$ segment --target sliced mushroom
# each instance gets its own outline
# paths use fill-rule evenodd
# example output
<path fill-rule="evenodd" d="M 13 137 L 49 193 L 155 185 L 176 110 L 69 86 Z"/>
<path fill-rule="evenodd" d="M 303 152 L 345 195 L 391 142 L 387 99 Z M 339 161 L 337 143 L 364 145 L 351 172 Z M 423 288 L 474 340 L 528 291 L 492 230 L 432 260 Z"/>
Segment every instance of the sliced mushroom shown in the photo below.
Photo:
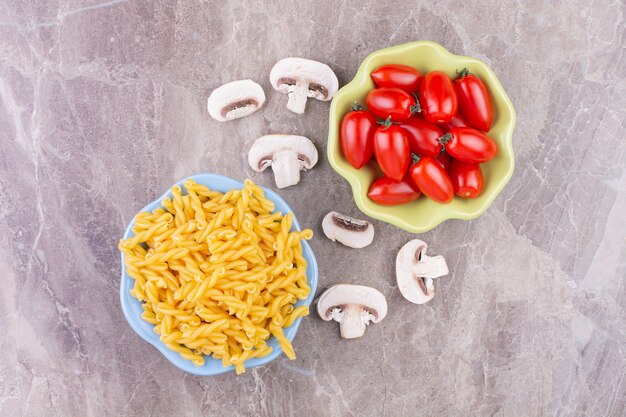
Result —
<path fill-rule="evenodd" d="M 387 303 L 383 294 L 379 291 L 373 288 L 359 285 L 340 284 L 332 287 L 325 291 L 319 298 L 317 305 L 317 311 L 320 317 L 326 321 L 334 320 L 340 323 L 340 327 L 341 337 L 346 339 L 357 338 L 363 336 L 366 327 L 370 322 L 377 323 L 384 319 L 387 313 Z"/>
<path fill-rule="evenodd" d="M 248 159 L 251 168 L 258 172 L 260 172 L 271 166 L 274 173 L 275 184 L 279 188 L 284 188 L 298 183 L 300 179 L 300 171 L 310 169 L 317 163 L 318 157 L 318 153 L 313 143 L 307 138 L 302 136 L 275 134 L 261 137 L 254 142 L 249 152 Z"/>
<path fill-rule="evenodd" d="M 431 300 L 435 294 L 433 279 L 449 274 L 449 272 L 446 262 L 443 256 L 437 256 L 431 257 L 426 254 L 427 244 L 419 239 L 408 241 L 400 250 L 396 259 L 396 277 L 399 289 L 403 296 L 409 301 L 416 304 L 422 304 Z"/>
<path fill-rule="evenodd" d="M 307 98 L 311 97 L 322 101 L 330 101 L 338 89 L 338 79 L 330 67 L 325 64 L 316 61 L 300 58 L 291 57 L 283 59 L 275 64 L 270 73 L 270 80 L 274 89 L 289 96 L 287 107 L 290 111 L 300 114 L 304 113 L 306 105 Z"/>
<path fill-rule="evenodd" d="M 323 219 L 322 226 L 324 233 L 330 240 L 339 242 L 346 246 L 353 248 L 362 248 L 367 246 L 372 243 L 374 236 L 374 228 L 372 224 L 366 221 L 357 219 L 331 210 Z"/>
<path fill-rule="evenodd" d="M 208 111 L 212 118 L 222 122 L 232 120 L 250 115 L 259 109 L 265 103 L 265 95 L 261 86 L 257 83 L 248 79 L 235 81 L 225 84 L 215 89 L 208 98 L 207 105 Z"/>

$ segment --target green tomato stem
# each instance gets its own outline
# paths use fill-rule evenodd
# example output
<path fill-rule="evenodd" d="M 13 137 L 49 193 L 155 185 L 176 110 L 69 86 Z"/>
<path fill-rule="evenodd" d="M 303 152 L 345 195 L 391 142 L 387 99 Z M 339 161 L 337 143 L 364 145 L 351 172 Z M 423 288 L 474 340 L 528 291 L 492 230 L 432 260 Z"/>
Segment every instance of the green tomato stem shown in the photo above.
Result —
<path fill-rule="evenodd" d="M 448 133 L 445 134 L 438 138 L 438 141 L 443 145 L 447 144 L 453 137 L 452 134 Z"/>
<path fill-rule="evenodd" d="M 409 108 L 411 109 L 410 110 L 411 114 L 420 113 L 422 110 L 419 102 L 416 97 L 415 104 Z"/>
<path fill-rule="evenodd" d="M 383 131 L 384 130 L 388 128 L 395 123 L 391 121 L 391 116 L 387 116 L 389 117 L 383 121 L 384 122 L 378 121 L 378 124 L 384 127 Z"/>
<path fill-rule="evenodd" d="M 456 70 L 456 73 L 460 76 L 457 78 L 461 78 L 461 79 L 471 74 L 472 74 L 467 67 L 465 67 L 460 71 Z"/>

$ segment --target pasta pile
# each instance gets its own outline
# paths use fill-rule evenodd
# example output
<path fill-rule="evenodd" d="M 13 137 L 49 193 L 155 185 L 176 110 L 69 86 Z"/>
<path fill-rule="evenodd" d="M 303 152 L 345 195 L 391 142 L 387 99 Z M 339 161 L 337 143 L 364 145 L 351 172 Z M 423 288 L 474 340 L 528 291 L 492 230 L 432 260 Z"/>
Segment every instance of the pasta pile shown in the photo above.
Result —
<path fill-rule="evenodd" d="M 312 239 L 313 231 L 290 231 L 293 219 L 292 214 L 273 213 L 274 205 L 252 181 L 246 180 L 243 188 L 222 193 L 210 189 L 190 179 L 184 182 L 186 193 L 178 186 L 171 188 L 172 198 L 164 198 L 161 209 L 137 214 L 132 230 L 135 235 L 119 242 L 119 249 L 123 252 L 128 275 L 135 280 L 131 294 L 143 303 L 142 319 L 155 325 L 154 329 L 166 346 L 197 366 L 204 365 L 204 355 L 212 355 L 226 366 L 235 365 L 237 374 L 245 372 L 244 362 L 250 358 L 267 356 L 273 349 L 265 343 L 271 335 L 275 336 L 287 358 L 296 359 L 293 346 L 283 333 L 283 328 L 290 326 L 299 317 L 308 315 L 308 306 L 293 307 L 297 300 L 305 300 L 311 294 L 306 275 L 307 263 L 302 254 L 301 239 Z"/>

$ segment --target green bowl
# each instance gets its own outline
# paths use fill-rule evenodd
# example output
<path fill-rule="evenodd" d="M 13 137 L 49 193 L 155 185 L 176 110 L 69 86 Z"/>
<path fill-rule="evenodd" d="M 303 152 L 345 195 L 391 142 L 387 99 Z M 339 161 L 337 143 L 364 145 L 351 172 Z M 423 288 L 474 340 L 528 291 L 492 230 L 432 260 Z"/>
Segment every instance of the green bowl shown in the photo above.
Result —
<path fill-rule="evenodd" d="M 516 120 L 514 108 L 509 98 L 493 72 L 486 64 L 474 58 L 452 54 L 437 43 L 426 41 L 417 41 L 375 51 L 365 58 L 353 80 L 338 91 L 332 101 L 330 108 L 328 145 L 327 152 L 332 168 L 347 180 L 352 187 L 354 199 L 359 209 L 366 215 L 389 223 L 413 233 L 421 233 L 429 231 L 447 219 L 473 219 L 484 213 L 511 177 L 514 169 L 514 158 L 512 146 L 512 135 Z M 344 115 L 349 112 L 354 101 L 364 105 L 367 93 L 375 86 L 369 74 L 378 67 L 386 64 L 401 64 L 413 66 L 423 73 L 435 70 L 443 71 L 454 79 L 457 70 L 467 67 L 485 83 L 488 89 L 493 103 L 494 117 L 491 129 L 487 134 L 498 143 L 499 153 L 493 160 L 481 165 L 485 181 L 483 193 L 475 199 L 463 199 L 456 196 L 450 204 L 439 204 L 425 197 L 404 205 L 394 206 L 380 206 L 368 198 L 367 193 L 372 182 L 382 175 L 374 160 L 359 170 L 352 167 L 343 155 L 339 138 L 340 123 Z"/>

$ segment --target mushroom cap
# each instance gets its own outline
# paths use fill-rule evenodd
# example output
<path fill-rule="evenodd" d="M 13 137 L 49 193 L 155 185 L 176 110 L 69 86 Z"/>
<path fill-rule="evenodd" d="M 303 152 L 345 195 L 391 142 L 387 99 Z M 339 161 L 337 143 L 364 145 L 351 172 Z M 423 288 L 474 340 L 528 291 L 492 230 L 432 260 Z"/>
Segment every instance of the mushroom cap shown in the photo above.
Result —
<path fill-rule="evenodd" d="M 248 161 L 251 168 L 257 172 L 261 172 L 272 164 L 273 160 L 273 155 L 285 151 L 291 151 L 297 153 L 298 159 L 304 169 L 310 169 L 318 162 L 318 152 L 312 141 L 303 136 L 279 134 L 272 134 L 263 136 L 255 140 L 248 154 Z"/>
<path fill-rule="evenodd" d="M 279 82 L 279 80 L 287 78 L 308 80 L 309 83 L 314 83 L 324 87 L 326 90 L 325 94 L 315 95 L 309 94 L 309 97 L 314 97 L 323 101 L 330 101 L 338 90 L 338 80 L 335 74 L 329 66 L 317 61 L 302 58 L 292 57 L 288 57 L 277 62 L 272 69 L 270 75 L 270 81 L 274 89 L 284 94 L 289 93 L 285 84 Z"/>
<path fill-rule="evenodd" d="M 406 243 L 399 251 L 396 258 L 396 276 L 398 287 L 404 298 L 413 303 L 422 304 L 431 300 L 435 294 L 435 290 L 432 279 L 448 274 L 448 269 L 445 260 L 442 256 L 430 257 L 426 255 L 427 244 L 417 238 Z"/>
<path fill-rule="evenodd" d="M 244 117 L 253 113 L 261 107 L 265 101 L 265 95 L 261 86 L 257 83 L 249 79 L 244 80 L 239 80 L 227 83 L 213 90 L 207 101 L 207 109 L 212 118 L 219 121 L 226 121 Z"/>
<path fill-rule="evenodd" d="M 360 220 L 331 210 L 323 219 L 322 226 L 324 233 L 330 240 L 339 242 L 349 247 L 356 248 L 362 248 L 367 246 L 372 243 L 374 236 L 374 228 L 372 224 L 364 220 Z"/>
<path fill-rule="evenodd" d="M 348 305 L 357 305 L 361 307 L 372 315 L 372 322 L 377 323 L 384 319 L 387 313 L 387 303 L 383 294 L 378 290 L 368 286 L 345 284 L 338 284 L 326 290 L 319 298 L 317 304 L 317 309 L 318 315 L 324 320 L 329 322 L 332 318 L 332 310 L 336 308 L 344 308 Z"/>

